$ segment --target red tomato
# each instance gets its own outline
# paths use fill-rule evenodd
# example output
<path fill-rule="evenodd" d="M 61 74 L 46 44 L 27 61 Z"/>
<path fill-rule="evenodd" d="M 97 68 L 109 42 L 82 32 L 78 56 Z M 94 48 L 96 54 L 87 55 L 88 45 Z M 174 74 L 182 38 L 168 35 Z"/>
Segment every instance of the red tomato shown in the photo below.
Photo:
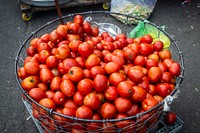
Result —
<path fill-rule="evenodd" d="M 158 62 L 158 66 L 161 70 L 163 72 L 167 71 L 168 69 L 166 65 L 162 62 L 160 62 L 162 61 Z"/>
<path fill-rule="evenodd" d="M 132 67 L 132 68 L 129 69 L 127 74 L 130 79 L 134 82 L 138 82 L 137 83 L 141 82 L 144 76 L 144 74 L 142 70 L 143 69 L 140 69 Z"/>
<path fill-rule="evenodd" d="M 81 106 L 79 105 L 83 105 L 84 95 L 80 94 L 82 93 L 78 91 L 77 90 L 73 96 L 73 100 L 75 104 Z"/>
<path fill-rule="evenodd" d="M 146 97 L 147 93 L 146 90 L 141 87 L 137 86 L 133 86 L 132 91 L 132 96 L 131 97 L 133 101 L 143 101 Z"/>
<path fill-rule="evenodd" d="M 84 20 L 83 16 L 79 15 L 75 15 L 77 16 L 74 16 L 73 22 L 79 24 L 81 27 L 82 25 Z"/>
<path fill-rule="evenodd" d="M 46 61 L 46 65 L 50 68 L 56 68 L 58 64 L 58 61 L 56 57 L 54 56 L 51 56 L 47 57 Z"/>
<path fill-rule="evenodd" d="M 148 57 L 148 59 L 155 59 L 153 60 L 157 61 L 157 63 L 158 63 L 160 59 L 159 58 L 158 54 L 152 53 L 154 54 L 150 54 Z"/>
<path fill-rule="evenodd" d="M 170 94 L 171 92 L 171 88 L 170 84 L 166 83 L 158 83 L 156 86 L 156 90 L 158 94 L 164 98 Z"/>
<path fill-rule="evenodd" d="M 74 59 L 70 58 L 67 58 L 63 60 L 63 68 L 66 73 L 68 73 L 68 72 L 71 67 L 78 66 L 78 64 Z"/>
<path fill-rule="evenodd" d="M 143 36 L 142 35 L 140 42 L 141 43 L 146 43 L 151 44 L 153 40 L 152 36 L 148 34 Z"/>
<path fill-rule="evenodd" d="M 147 43 L 141 43 L 140 46 L 140 52 L 143 56 L 147 56 L 153 53 L 153 46 Z"/>
<path fill-rule="evenodd" d="M 69 43 L 69 47 L 72 52 L 78 52 L 78 49 L 79 45 L 83 42 L 80 40 L 73 40 Z"/>
<path fill-rule="evenodd" d="M 80 40 L 81 39 L 79 35 L 75 34 L 68 34 L 67 36 L 67 40 L 70 42 L 74 40 Z"/>
<path fill-rule="evenodd" d="M 39 71 L 39 64 L 35 62 L 29 62 L 24 65 L 24 69 L 27 74 L 33 75 L 37 75 Z"/>
<path fill-rule="evenodd" d="M 55 109 L 56 106 L 52 99 L 48 98 L 44 98 L 40 100 L 39 103 L 41 105 L 50 109 Z"/>
<path fill-rule="evenodd" d="M 133 61 L 137 55 L 135 51 L 131 49 L 127 49 L 124 54 L 126 59 L 126 60 L 131 61 Z"/>
<path fill-rule="evenodd" d="M 157 94 L 156 87 L 155 85 L 151 84 L 149 84 L 148 87 L 148 93 L 150 93 L 152 95 L 156 95 Z"/>
<path fill-rule="evenodd" d="M 26 51 L 27 55 L 32 57 L 33 56 L 37 53 L 38 53 L 37 49 L 33 46 L 29 46 Z"/>
<path fill-rule="evenodd" d="M 93 76 L 93 78 L 98 74 L 104 75 L 105 74 L 105 70 L 100 66 L 95 66 L 90 69 L 90 74 L 92 78 Z"/>
<path fill-rule="evenodd" d="M 124 120 L 116 122 L 115 123 L 115 124 L 117 127 L 123 129 L 121 128 L 125 128 L 129 126 L 131 122 L 130 118 L 129 120 Z M 115 119 L 122 119 L 128 117 L 128 115 L 123 113 L 118 113 L 115 117 Z"/>
<path fill-rule="evenodd" d="M 120 69 L 120 65 L 117 63 L 113 62 L 110 62 L 106 63 L 104 68 L 106 72 L 106 73 L 111 74 L 115 72 L 118 72 Z"/>
<path fill-rule="evenodd" d="M 87 122 L 87 129 L 91 131 L 96 130 L 97 130 L 101 127 L 101 123 L 95 122 Z M 93 114 L 92 120 L 101 120 L 101 118 L 99 114 Z"/>
<path fill-rule="evenodd" d="M 91 27 L 91 34 L 94 38 L 95 37 L 99 35 L 99 28 L 94 26 L 95 27 Z"/>
<path fill-rule="evenodd" d="M 158 40 L 159 41 L 155 41 L 153 44 L 154 50 L 159 52 L 160 51 L 163 49 L 164 45 L 162 41 Z"/>
<path fill-rule="evenodd" d="M 100 100 L 96 93 L 90 92 L 92 93 L 87 94 L 84 98 L 84 102 L 83 100 L 84 105 L 85 105 L 93 110 L 95 110 L 99 108 L 100 104 Z"/>
<path fill-rule="evenodd" d="M 84 75 L 83 71 L 80 67 L 75 66 L 71 67 L 68 71 L 68 76 L 70 80 L 74 82 L 78 82 L 83 79 Z"/>
<path fill-rule="evenodd" d="M 138 87 L 139 86 L 146 90 L 147 92 L 149 88 L 148 84 L 149 86 L 150 81 L 148 77 L 144 76 L 142 80 L 142 82 L 138 83 Z"/>
<path fill-rule="evenodd" d="M 40 88 L 32 88 L 28 93 L 30 97 L 34 99 L 34 100 L 38 102 L 42 99 L 46 97 L 45 92 L 45 91 Z"/>
<path fill-rule="evenodd" d="M 89 43 L 85 42 L 83 43 L 81 43 L 78 47 L 78 51 L 79 53 L 82 57 L 86 58 L 92 54 L 94 49 L 95 48 L 91 47 L 91 45 Z"/>
<path fill-rule="evenodd" d="M 144 110 L 145 111 L 149 110 L 154 107 L 158 104 L 158 101 L 154 98 L 150 97 L 145 99 L 142 101 L 142 107 Z"/>
<path fill-rule="evenodd" d="M 65 108 L 70 108 L 77 109 L 78 108 L 76 104 L 74 103 L 72 99 L 68 98 L 67 98 L 64 103 L 63 106 Z"/>
<path fill-rule="evenodd" d="M 181 67 L 179 63 L 177 62 L 175 62 L 170 66 L 169 71 L 171 74 L 171 75 L 179 77 L 178 76 L 180 75 L 181 71 Z"/>
<path fill-rule="evenodd" d="M 172 77 L 172 75 L 168 72 L 163 72 L 161 77 L 160 80 L 162 82 L 171 83 Z"/>
<path fill-rule="evenodd" d="M 62 105 L 65 101 L 66 98 L 64 93 L 60 91 L 56 91 L 53 97 L 53 100 L 56 105 Z"/>
<path fill-rule="evenodd" d="M 70 116 L 75 117 L 76 115 L 76 109 L 69 107 L 64 107 L 62 110 L 61 114 L 68 116 Z M 71 119 L 62 117 L 62 122 L 63 120 L 66 124 L 66 121 L 68 123 L 72 123 L 73 121 Z M 66 128 L 71 128 L 68 126 L 68 125 L 64 127 Z"/>
<path fill-rule="evenodd" d="M 152 67 L 157 67 L 158 66 L 158 62 L 156 60 L 152 59 L 148 59 L 147 58 L 146 63 L 145 65 L 147 69 L 150 69 Z"/>
<path fill-rule="evenodd" d="M 52 99 L 55 93 L 55 92 L 51 90 L 47 90 L 45 93 L 46 97 Z"/>
<path fill-rule="evenodd" d="M 145 60 L 144 56 L 140 55 L 139 55 L 135 57 L 134 61 L 134 65 L 138 65 L 143 67 L 145 64 Z"/>
<path fill-rule="evenodd" d="M 81 105 L 83 106 L 78 107 L 76 111 L 76 117 L 86 119 L 91 119 L 93 115 L 93 113 L 92 109 L 91 109 L 85 105 Z"/>
<path fill-rule="evenodd" d="M 58 34 L 56 30 L 53 30 L 53 31 L 49 33 L 49 40 L 55 44 L 59 43 L 62 39 L 62 37 Z"/>
<path fill-rule="evenodd" d="M 139 113 L 139 108 L 138 104 L 134 103 L 132 103 L 132 105 L 131 109 L 127 112 L 128 116 L 133 116 Z"/>
<path fill-rule="evenodd" d="M 63 93 L 68 97 L 72 97 L 74 95 L 75 91 L 75 87 L 72 81 L 68 80 L 63 80 L 60 85 L 60 88 Z"/>
<path fill-rule="evenodd" d="M 108 80 L 106 76 L 99 74 L 98 74 L 94 77 L 93 84 L 94 90 L 97 92 L 102 92 L 107 88 L 108 84 Z"/>
<path fill-rule="evenodd" d="M 60 85 L 62 81 L 61 77 L 59 77 L 57 76 L 53 78 L 50 84 L 50 89 L 53 91 L 59 91 L 60 89 Z"/>
<path fill-rule="evenodd" d="M 42 89 L 43 91 L 47 91 L 48 90 L 48 86 L 46 84 L 42 83 L 39 83 L 38 82 L 37 87 Z"/>
<path fill-rule="evenodd" d="M 72 23 L 68 25 L 68 32 L 72 34 L 77 34 L 80 26 L 78 26 L 80 25 L 76 23 Z"/>
<path fill-rule="evenodd" d="M 92 78 L 90 74 L 90 70 L 89 69 L 85 69 L 83 70 L 84 76 L 84 78 L 88 78 L 88 79 Z"/>
<path fill-rule="evenodd" d="M 119 64 L 121 68 L 123 66 L 125 62 L 124 59 L 116 55 L 114 55 L 111 57 L 111 61 Z"/>
<path fill-rule="evenodd" d="M 46 63 L 46 59 L 50 56 L 50 52 L 47 50 L 41 50 L 43 51 L 39 52 L 39 57 L 38 55 L 39 59 L 40 63 L 46 64 L 44 63 Z"/>
<path fill-rule="evenodd" d="M 74 60 L 77 62 L 78 66 L 82 68 L 82 69 L 85 68 L 85 59 L 83 57 L 79 56 L 77 58 L 76 56 Z"/>
<path fill-rule="evenodd" d="M 115 106 L 118 112 L 121 113 L 125 113 L 130 110 L 132 106 L 131 102 L 132 101 L 127 98 L 122 97 L 118 97 L 115 101 Z"/>
<path fill-rule="evenodd" d="M 55 51 L 55 57 L 59 60 L 63 60 L 68 57 L 70 57 L 70 50 L 67 45 L 62 45 L 58 47 Z"/>
<path fill-rule="evenodd" d="M 167 68 L 171 68 L 169 67 L 175 62 L 171 59 L 165 58 L 167 59 L 165 59 L 162 61 L 164 65 L 168 66 L 167 67 Z"/>
<path fill-rule="evenodd" d="M 110 119 L 115 117 L 117 111 L 115 106 L 113 104 L 106 102 L 102 105 L 101 112 L 101 116 L 105 119 Z"/>
<path fill-rule="evenodd" d="M 24 79 L 24 78 L 28 77 L 28 76 L 27 72 L 26 72 L 24 67 L 23 67 L 19 68 L 19 70 L 17 72 L 17 74 L 20 79 Z"/>
<path fill-rule="evenodd" d="M 158 82 L 160 79 L 162 75 L 162 72 L 160 68 L 158 67 L 151 67 L 148 72 L 148 77 L 151 82 Z"/>
<path fill-rule="evenodd" d="M 109 100 L 110 101 L 114 101 L 118 96 L 117 88 L 114 86 L 108 86 L 104 92 L 104 95 L 105 99 Z"/>
<path fill-rule="evenodd" d="M 91 33 L 91 27 L 89 22 L 83 22 L 83 30 L 85 34 L 90 35 Z"/>
<path fill-rule="evenodd" d="M 50 46 L 46 43 L 40 43 L 37 48 L 37 51 L 40 52 L 43 50 L 51 51 L 51 50 Z"/>
<path fill-rule="evenodd" d="M 86 59 L 85 66 L 87 69 L 91 69 L 92 67 L 97 66 L 100 64 L 100 60 L 98 56 L 94 54 L 90 54 L 92 55 L 88 55 L 90 56 Z"/>
<path fill-rule="evenodd" d="M 40 79 L 43 83 L 47 84 L 51 82 L 54 77 L 54 76 L 51 70 L 47 68 L 42 68 L 44 69 L 41 69 L 39 73 Z"/>
<path fill-rule="evenodd" d="M 26 91 L 30 91 L 32 88 L 36 87 L 39 82 L 39 80 L 38 76 L 30 76 L 26 77 L 26 78 L 22 80 L 21 84 L 22 88 Z"/>
<path fill-rule="evenodd" d="M 83 95 L 87 95 L 88 94 L 92 91 L 93 87 L 93 83 L 92 80 L 88 79 L 84 78 L 86 79 L 82 79 L 82 80 L 78 82 L 77 88 L 79 92 Z"/>
<path fill-rule="evenodd" d="M 166 124 L 171 125 L 173 125 L 176 121 L 177 117 L 175 113 L 171 112 L 168 112 L 165 116 L 164 120 Z"/>
<path fill-rule="evenodd" d="M 117 87 L 117 91 L 120 96 L 125 97 L 130 97 L 132 93 L 132 90 L 133 84 L 132 84 L 128 81 L 123 81 L 119 83 Z"/>
<path fill-rule="evenodd" d="M 58 68 L 58 72 L 61 74 L 65 74 L 66 73 L 65 69 L 64 64 L 63 62 L 59 62 L 57 68 Z"/>
<path fill-rule="evenodd" d="M 68 33 L 68 29 L 67 25 L 58 25 L 57 29 L 56 27 L 56 32 L 64 39 L 66 39 Z"/>
<path fill-rule="evenodd" d="M 125 81 L 125 77 L 122 73 L 118 72 L 114 72 L 116 73 L 112 73 L 109 77 L 109 80 L 110 84 L 111 84 L 117 87 L 120 82 Z"/>
<path fill-rule="evenodd" d="M 158 95 L 155 95 L 153 96 L 159 103 L 163 101 L 163 98 L 162 97 Z"/>

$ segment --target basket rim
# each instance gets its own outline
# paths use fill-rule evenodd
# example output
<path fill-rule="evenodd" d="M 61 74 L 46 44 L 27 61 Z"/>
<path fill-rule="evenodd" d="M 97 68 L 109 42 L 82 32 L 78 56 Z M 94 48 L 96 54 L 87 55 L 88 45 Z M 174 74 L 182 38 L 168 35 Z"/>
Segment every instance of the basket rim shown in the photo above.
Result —
<path fill-rule="evenodd" d="M 183 54 L 178 44 L 171 35 L 167 33 L 164 29 L 149 21 L 141 18 L 139 18 L 136 16 L 131 16 L 127 14 L 115 13 L 116 12 L 106 11 L 86 11 L 88 12 L 73 13 L 63 16 L 61 17 L 63 18 L 57 18 L 53 20 L 48 22 L 31 33 L 21 44 L 15 57 L 15 63 L 14 67 L 15 71 L 15 78 L 18 85 L 20 89 L 23 93 L 28 99 L 29 100 L 41 108 L 48 112 L 49 112 L 50 115 L 53 114 L 66 118 L 68 118 L 74 121 L 93 122 L 99 122 L 103 123 L 108 122 L 116 122 L 124 120 L 128 120 L 138 118 L 141 116 L 145 115 L 159 107 L 163 106 L 165 101 L 166 101 L 166 98 L 161 102 L 154 107 L 149 110 L 136 114 L 138 115 L 130 116 L 125 118 L 117 119 L 102 119 L 100 120 L 84 119 L 76 117 L 68 116 L 58 113 L 51 109 L 45 107 L 41 105 L 29 96 L 27 92 L 23 89 L 21 85 L 17 74 L 19 58 L 20 54 L 22 50 L 26 45 L 30 38 L 34 37 L 36 33 L 53 23 L 59 21 L 68 17 L 73 17 L 71 16 L 79 15 L 96 14 L 101 13 L 109 15 L 113 14 L 118 15 L 120 15 L 126 17 L 127 19 L 132 18 L 137 20 L 142 21 L 151 25 L 155 27 L 162 32 L 168 37 L 170 38 L 170 39 L 173 43 L 178 51 L 179 57 L 180 58 L 181 72 L 179 76 L 176 80 L 177 82 L 175 86 L 175 89 L 171 92 L 170 96 L 174 96 L 177 91 L 178 91 L 183 80 L 185 68 L 184 67 L 184 59 Z"/>

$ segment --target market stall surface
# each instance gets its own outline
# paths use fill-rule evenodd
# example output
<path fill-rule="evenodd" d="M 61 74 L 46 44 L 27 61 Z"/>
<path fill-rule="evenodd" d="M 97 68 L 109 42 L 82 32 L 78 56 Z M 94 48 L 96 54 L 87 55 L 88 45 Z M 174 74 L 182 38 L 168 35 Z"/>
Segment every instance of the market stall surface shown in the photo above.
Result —
<path fill-rule="evenodd" d="M 184 80 L 181 86 L 181 93 L 178 99 L 175 100 L 170 109 L 177 114 L 179 118 L 183 119 L 184 124 L 181 133 L 195 133 L 200 132 L 199 124 L 200 126 L 200 89 L 199 85 L 200 81 L 200 73 L 199 69 L 200 63 L 200 31 L 200 0 L 192 0 L 190 4 L 182 5 L 180 4 L 184 1 L 178 0 L 171 1 L 165 0 L 158 0 L 154 11 L 149 20 L 160 26 L 165 26 L 168 33 L 173 36 L 180 46 L 181 49 L 184 54 L 185 64 L 185 73 Z M 57 14 L 56 10 L 34 13 L 30 22 L 24 22 L 21 17 L 21 13 L 18 0 L 3 0 L 0 5 L 0 43 L 1 47 L 0 52 L 1 57 L 0 84 L 1 84 L 0 95 L 1 100 L 0 105 L 1 108 L 0 113 L 1 117 L 0 126 L 0 132 L 19 133 L 37 133 L 38 131 L 21 100 L 22 94 L 16 83 L 14 75 L 14 63 L 16 54 L 21 44 L 31 32 L 35 30 L 47 22 L 57 18 Z M 103 10 L 101 3 L 96 5 L 61 9 L 64 15 L 75 12 L 80 12 L 94 10 Z"/>

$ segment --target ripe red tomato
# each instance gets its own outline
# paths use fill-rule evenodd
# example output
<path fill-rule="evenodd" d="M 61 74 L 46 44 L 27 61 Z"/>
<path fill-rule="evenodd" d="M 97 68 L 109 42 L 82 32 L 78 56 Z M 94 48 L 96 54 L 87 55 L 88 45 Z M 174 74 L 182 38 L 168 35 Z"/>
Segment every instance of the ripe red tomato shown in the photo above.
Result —
<path fill-rule="evenodd" d="M 84 105 L 85 105 L 93 110 L 95 110 L 99 108 L 100 104 L 100 100 L 96 93 L 90 92 L 92 93 L 87 94 L 84 98 L 84 102 L 83 100 Z"/>
<path fill-rule="evenodd" d="M 83 95 L 86 95 L 90 93 L 91 92 L 93 88 L 93 84 L 92 80 L 85 78 L 86 79 L 82 79 L 82 80 L 78 82 L 77 88 L 79 92 Z"/>
<path fill-rule="evenodd" d="M 171 68 L 169 67 L 175 62 L 171 59 L 167 58 L 162 61 L 164 65 L 168 66 L 167 67 L 167 68 Z"/>
<path fill-rule="evenodd" d="M 162 75 L 162 72 L 160 68 L 158 67 L 151 67 L 148 72 L 148 77 L 151 82 L 158 82 L 160 79 Z"/>
<path fill-rule="evenodd" d="M 62 39 L 62 37 L 58 34 L 56 30 L 54 30 L 50 32 L 49 35 L 49 40 L 55 44 L 59 43 Z"/>
<path fill-rule="evenodd" d="M 24 69 L 27 74 L 33 75 L 37 75 L 39 71 L 39 64 L 35 62 L 29 62 L 25 64 L 24 65 Z"/>
<path fill-rule="evenodd" d="M 70 108 L 77 109 L 78 107 L 73 101 L 72 99 L 68 98 L 67 97 L 63 105 L 64 108 Z"/>
<path fill-rule="evenodd" d="M 119 83 L 117 87 L 117 92 L 120 96 L 125 97 L 129 97 L 133 94 L 132 93 L 133 84 L 132 84 L 128 81 L 123 81 Z"/>
<path fill-rule="evenodd" d="M 50 52 L 47 50 L 42 50 L 41 53 L 40 51 L 38 55 L 39 59 L 40 63 L 46 64 L 44 63 L 46 63 L 46 59 L 50 56 Z"/>
<path fill-rule="evenodd" d="M 39 82 L 39 77 L 37 76 L 30 76 L 26 77 L 26 78 L 22 80 L 21 84 L 22 88 L 26 91 L 30 91 L 32 88 L 36 87 Z"/>
<path fill-rule="evenodd" d="M 59 60 L 63 60 L 68 57 L 70 57 L 70 50 L 67 45 L 62 45 L 58 47 L 55 51 L 55 57 Z"/>
<path fill-rule="evenodd" d="M 152 67 L 157 67 L 158 66 L 158 62 L 156 60 L 152 59 L 148 59 L 147 58 L 146 63 L 145 65 L 147 69 L 150 69 Z"/>
<path fill-rule="evenodd" d="M 131 122 L 130 118 L 129 120 L 124 120 L 116 122 L 115 123 L 115 124 L 117 127 L 123 129 L 121 128 L 125 128 L 129 126 Z M 128 115 L 123 113 L 118 113 L 117 115 L 116 113 L 115 119 L 122 119 L 128 117 Z"/>
<path fill-rule="evenodd" d="M 26 51 L 27 55 L 32 57 L 33 56 L 37 53 L 38 53 L 37 49 L 33 46 L 29 46 Z"/>
<path fill-rule="evenodd" d="M 165 120 L 164 118 L 165 123 L 169 125 L 173 125 L 176 121 L 177 117 L 175 113 L 171 112 L 168 112 L 165 116 Z"/>
<path fill-rule="evenodd" d="M 105 73 L 105 71 L 102 66 L 95 66 L 90 69 L 90 74 L 92 78 L 93 76 L 93 78 L 98 74 L 104 75 Z"/>
<path fill-rule="evenodd" d="M 162 82 L 171 83 L 172 77 L 172 75 L 168 72 L 163 72 L 161 77 L 160 80 Z"/>
<path fill-rule="evenodd" d="M 138 104 L 134 103 L 132 103 L 132 105 L 131 109 L 127 112 L 128 116 L 133 116 L 139 113 L 139 108 Z"/>
<path fill-rule="evenodd" d="M 37 48 L 37 51 L 40 52 L 43 50 L 51 51 L 51 50 L 50 46 L 46 43 L 40 43 Z"/>
<path fill-rule="evenodd" d="M 28 93 L 31 98 L 32 98 L 37 102 L 38 102 L 42 99 L 46 97 L 45 92 L 45 91 L 40 88 L 32 88 Z"/>
<path fill-rule="evenodd" d="M 75 104 L 81 106 L 79 105 L 83 105 L 84 95 L 80 94 L 82 93 L 78 91 L 77 90 L 73 96 L 73 100 Z"/>
<path fill-rule="evenodd" d="M 92 48 L 91 45 L 89 43 L 85 42 L 83 43 L 81 43 L 78 47 L 78 51 L 79 53 L 82 57 L 86 58 L 92 54 L 94 50 L 93 46 Z"/>
<path fill-rule="evenodd" d="M 106 73 L 111 74 L 115 72 L 118 72 L 120 69 L 120 65 L 117 63 L 113 62 L 109 62 L 107 63 L 106 63 L 104 68 Z"/>
<path fill-rule="evenodd" d="M 149 84 L 148 87 L 148 93 L 154 96 L 155 95 L 157 94 L 156 87 L 155 85 L 151 84 Z"/>
<path fill-rule="evenodd" d="M 150 54 L 148 57 L 148 59 L 155 59 L 153 60 L 157 61 L 157 63 L 158 63 L 160 59 L 159 58 L 158 54 L 152 53 L 154 54 Z"/>
<path fill-rule="evenodd" d="M 41 105 L 50 109 L 55 109 L 56 106 L 53 100 L 49 98 L 44 98 L 40 100 L 39 103 Z"/>
<path fill-rule="evenodd" d="M 65 101 L 66 98 L 64 93 L 60 91 L 56 91 L 53 97 L 53 100 L 56 105 L 62 105 Z"/>
<path fill-rule="evenodd" d="M 95 91 L 99 93 L 100 92 L 102 92 L 107 88 L 108 84 L 108 80 L 106 76 L 99 74 L 97 74 L 94 78 L 93 83 L 93 87 Z"/>
<path fill-rule="evenodd" d="M 85 34 L 90 35 L 91 33 L 91 27 L 90 23 L 86 21 L 87 22 L 83 22 L 83 30 Z"/>
<path fill-rule="evenodd" d="M 153 53 L 153 46 L 147 43 L 141 43 L 140 46 L 140 52 L 143 56 L 147 56 Z"/>
<path fill-rule="evenodd" d="M 56 68 L 58 64 L 58 61 L 56 57 L 54 56 L 51 56 L 47 57 L 46 61 L 46 65 L 50 68 Z"/>
<path fill-rule="evenodd" d="M 71 67 L 68 71 L 68 76 L 70 80 L 74 82 L 78 82 L 83 79 L 84 75 L 83 71 L 80 67 L 75 66 Z"/>
<path fill-rule="evenodd" d="M 99 35 L 99 28 L 94 26 L 92 27 L 91 28 L 91 34 L 94 38 L 95 37 Z"/>
<path fill-rule="evenodd" d="M 55 93 L 55 92 L 51 90 L 47 90 L 45 93 L 46 97 L 52 99 Z"/>
<path fill-rule="evenodd" d="M 169 73 L 170 72 L 172 76 L 177 76 L 178 77 L 180 75 L 181 71 L 181 67 L 179 63 L 178 62 L 174 62 L 174 64 L 173 62 L 169 69 Z"/>
<path fill-rule="evenodd" d="M 68 32 L 71 34 L 77 34 L 80 26 L 79 24 L 75 23 L 74 24 L 73 22 L 69 24 L 68 27 Z"/>
<path fill-rule="evenodd" d="M 143 101 L 146 97 L 147 93 L 146 90 L 141 87 L 137 86 L 133 86 L 132 91 L 132 96 L 131 97 L 133 101 Z"/>
<path fill-rule="evenodd" d="M 149 110 L 154 107 L 158 104 L 158 102 L 155 98 L 151 97 L 147 98 L 142 101 L 142 107 L 144 110 L 145 111 Z"/>
<path fill-rule="evenodd" d="M 171 52 L 167 49 L 164 49 L 158 53 L 159 56 L 161 60 L 168 59 L 166 58 L 171 59 L 172 57 Z"/>
<path fill-rule="evenodd" d="M 91 131 L 96 130 L 97 130 L 101 127 L 101 123 L 95 122 L 87 122 L 87 129 Z M 99 114 L 93 114 L 92 120 L 101 120 L 101 118 Z"/>
<path fill-rule="evenodd" d="M 139 55 L 135 57 L 134 61 L 134 65 L 138 65 L 143 67 L 144 66 L 146 62 L 144 56 L 140 55 Z"/>
<path fill-rule="evenodd" d="M 97 66 L 100 64 L 100 59 L 97 55 L 93 54 L 90 54 L 92 55 L 88 55 L 90 56 L 86 59 L 85 66 L 87 69 L 91 69 L 92 67 Z"/>
<path fill-rule="evenodd" d="M 105 99 L 110 101 L 114 101 L 118 96 L 117 88 L 114 86 L 108 86 L 104 92 L 104 95 Z"/>
<path fill-rule="evenodd" d="M 83 57 L 79 56 L 77 58 L 76 56 L 74 60 L 77 62 L 78 66 L 82 68 L 82 69 L 85 68 L 85 59 Z"/>
<path fill-rule="evenodd" d="M 122 73 L 118 72 L 114 72 L 116 73 L 112 73 L 109 77 L 109 81 L 111 85 L 112 83 L 112 85 L 117 87 L 120 82 L 125 81 L 125 77 Z"/>
<path fill-rule="evenodd" d="M 110 119 L 115 117 L 117 111 L 115 106 L 112 104 L 108 102 L 106 102 L 102 105 L 101 112 L 101 116 L 105 119 Z"/>
<path fill-rule="evenodd" d="M 168 69 L 166 65 L 162 62 L 160 62 L 162 61 L 158 62 L 158 66 L 161 70 L 163 72 L 167 71 Z"/>
<path fill-rule="evenodd" d="M 72 97 L 74 95 L 75 91 L 75 87 L 73 82 L 69 80 L 63 80 L 60 85 L 60 88 L 63 93 L 68 97 Z"/>
<path fill-rule="evenodd" d="M 132 49 L 127 49 L 124 54 L 124 55 L 126 59 L 126 60 L 131 61 L 133 61 L 137 55 L 135 51 Z"/>
<path fill-rule="evenodd" d="M 24 67 L 23 67 L 19 68 L 19 70 L 17 72 L 17 74 L 20 79 L 23 79 L 29 76 L 28 75 L 26 72 Z"/>
<path fill-rule="evenodd" d="M 159 103 L 163 101 L 163 98 L 159 95 L 155 95 L 153 96 Z"/>
<path fill-rule="evenodd" d="M 47 91 L 49 89 L 47 85 L 43 83 L 38 83 L 37 86 L 39 88 L 43 90 L 43 91 Z"/>
<path fill-rule="evenodd" d="M 56 32 L 64 39 L 68 38 L 67 37 L 68 32 L 68 28 L 67 25 L 58 25 L 57 29 L 56 27 Z"/>
<path fill-rule="evenodd" d="M 81 27 L 83 24 L 84 19 L 83 16 L 79 15 L 75 15 L 77 16 L 74 16 L 73 22 L 79 24 Z"/>
<path fill-rule="evenodd" d="M 159 41 L 155 41 L 153 44 L 154 50 L 159 52 L 160 51 L 163 49 L 164 45 L 162 41 L 158 40 Z"/>
<path fill-rule="evenodd" d="M 45 83 L 46 84 L 50 83 L 54 77 L 54 76 L 51 70 L 47 68 L 44 68 L 40 70 L 39 74 L 41 82 Z"/>
<path fill-rule="evenodd" d="M 151 35 L 147 34 L 143 36 L 142 36 L 140 40 L 140 43 L 146 43 L 151 44 L 153 40 L 153 37 Z"/>
<path fill-rule="evenodd" d="M 142 69 L 132 67 L 132 68 L 129 69 L 127 74 L 130 79 L 134 82 L 138 82 L 137 83 L 141 82 L 144 76 L 144 74 L 142 70 Z"/>
<path fill-rule="evenodd" d="M 131 109 L 132 105 L 131 100 L 127 98 L 123 97 L 119 97 L 115 100 L 115 104 L 114 102 L 116 108 L 119 113 L 125 113 Z"/>
<path fill-rule="evenodd" d="M 74 52 L 78 52 L 78 49 L 79 45 L 83 42 L 80 40 L 73 40 L 68 44 L 70 45 L 68 45 L 71 51 Z"/>
<path fill-rule="evenodd" d="M 61 114 L 68 116 L 70 116 L 75 117 L 76 115 L 76 109 L 69 107 L 64 107 L 62 110 Z M 71 119 L 62 117 L 62 122 L 63 120 L 66 124 L 66 122 L 71 123 L 73 122 Z M 64 127 L 67 128 L 68 127 L 69 128 L 68 124 L 67 126 Z"/>
<path fill-rule="evenodd" d="M 125 62 L 123 58 L 116 55 L 112 55 L 114 56 L 111 56 L 111 61 L 119 64 L 121 68 L 125 63 Z"/>
<path fill-rule="evenodd" d="M 63 68 L 65 73 L 69 73 L 68 72 L 71 67 L 78 66 L 78 64 L 74 59 L 70 58 L 67 58 L 63 60 Z"/>
<path fill-rule="evenodd" d="M 92 109 L 91 109 L 85 105 L 81 105 L 83 106 L 78 107 L 76 111 L 76 117 L 86 119 L 91 119 L 93 115 L 93 113 Z"/>
<path fill-rule="evenodd" d="M 164 98 L 170 94 L 171 92 L 171 88 L 170 84 L 166 83 L 158 83 L 156 86 L 156 90 L 158 94 Z"/>

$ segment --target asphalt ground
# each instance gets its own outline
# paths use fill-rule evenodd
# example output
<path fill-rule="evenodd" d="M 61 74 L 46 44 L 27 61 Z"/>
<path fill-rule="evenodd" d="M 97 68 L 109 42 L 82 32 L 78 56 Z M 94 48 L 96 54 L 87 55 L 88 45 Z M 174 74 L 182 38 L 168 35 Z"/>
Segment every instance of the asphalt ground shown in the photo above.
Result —
<path fill-rule="evenodd" d="M 200 132 L 200 94 L 200 70 L 199 72 L 200 61 L 200 0 L 192 0 L 190 4 L 182 5 L 180 4 L 184 1 L 178 0 L 158 0 L 154 11 L 149 19 L 152 22 L 160 26 L 165 26 L 168 33 L 173 36 L 178 43 L 184 55 L 185 65 L 185 71 L 184 80 L 181 86 L 181 95 L 173 103 L 170 109 L 178 115 L 178 116 L 184 123 L 181 133 L 196 133 Z M 14 63 L 16 54 L 21 44 L 31 32 L 48 22 L 58 17 L 56 10 L 32 13 L 34 14 L 30 22 L 24 22 L 21 17 L 21 11 L 19 5 L 19 1 L 15 0 L 1 0 L 0 7 L 0 55 L 1 59 L 0 62 L 1 66 L 0 73 L 0 111 L 0 132 L 17 133 L 37 133 L 38 131 L 31 118 L 29 119 L 29 115 L 27 110 L 21 100 L 22 94 L 15 80 L 14 71 Z M 80 12 L 94 10 L 103 10 L 101 4 L 96 4 L 98 5 L 84 6 L 62 9 L 62 14 L 67 14 L 75 12 Z"/>

